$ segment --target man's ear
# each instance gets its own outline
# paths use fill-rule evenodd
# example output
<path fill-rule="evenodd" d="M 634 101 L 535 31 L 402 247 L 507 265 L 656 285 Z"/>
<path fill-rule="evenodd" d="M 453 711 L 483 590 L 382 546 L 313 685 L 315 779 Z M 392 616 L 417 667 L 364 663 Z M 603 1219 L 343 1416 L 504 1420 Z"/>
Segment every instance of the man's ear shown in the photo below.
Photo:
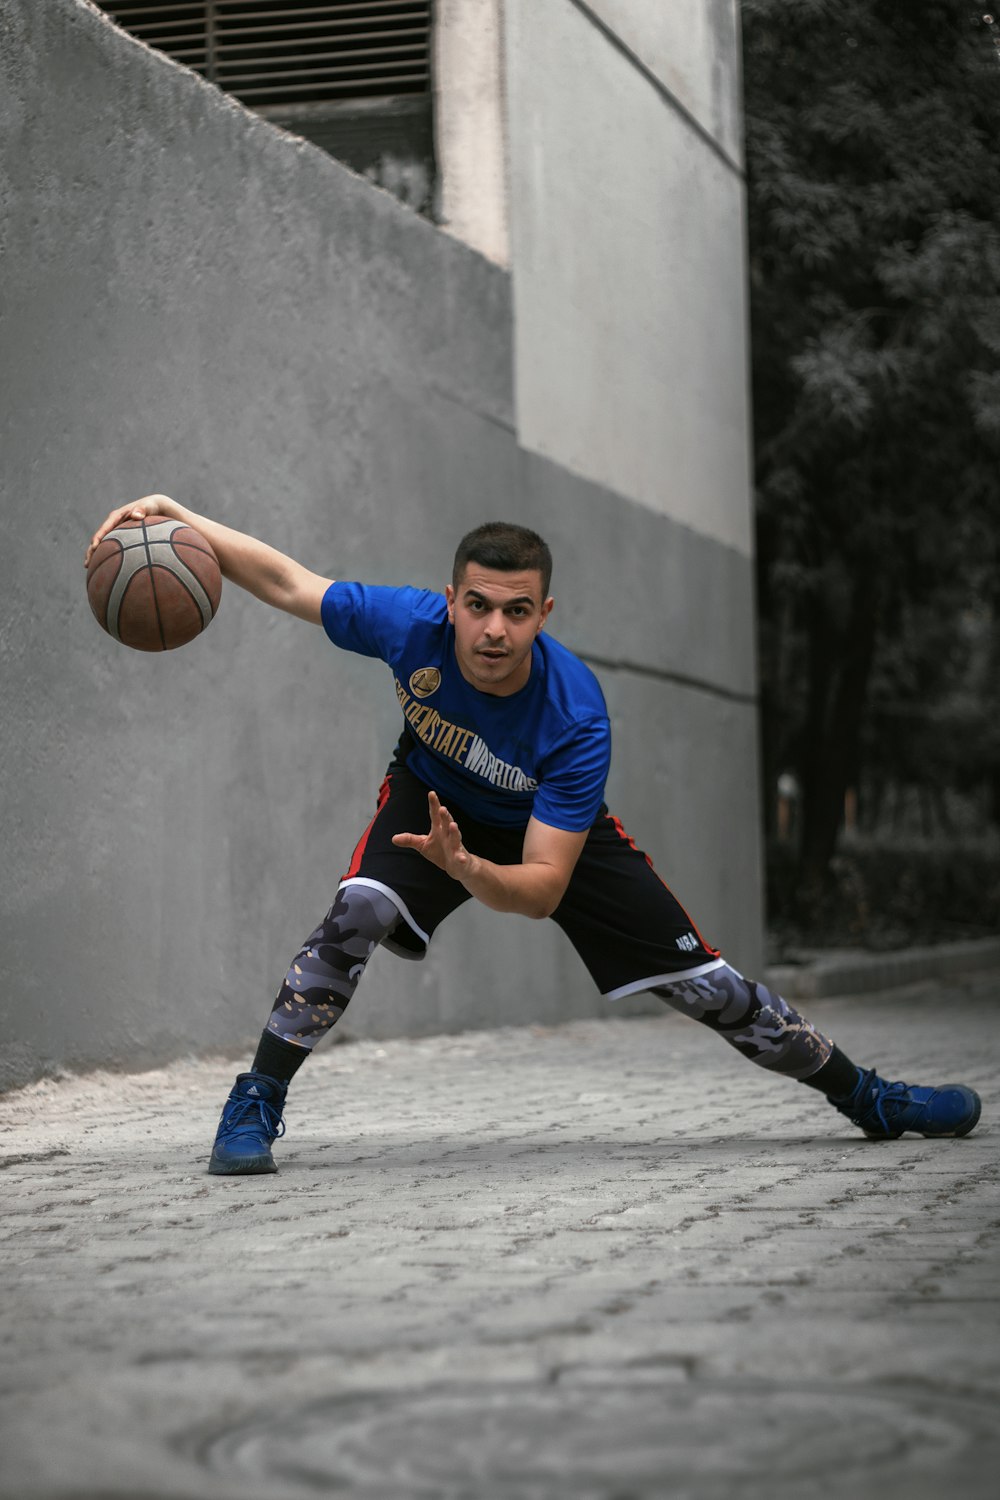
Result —
<path fill-rule="evenodd" d="M 544 601 L 541 607 L 541 617 L 536 634 L 540 632 L 544 627 L 545 623 L 553 608 L 555 599 L 551 596 Z"/>
<path fill-rule="evenodd" d="M 454 614 L 456 598 L 455 589 L 450 583 L 445 588 L 445 594 L 447 605 L 449 622 L 454 624 Z"/>

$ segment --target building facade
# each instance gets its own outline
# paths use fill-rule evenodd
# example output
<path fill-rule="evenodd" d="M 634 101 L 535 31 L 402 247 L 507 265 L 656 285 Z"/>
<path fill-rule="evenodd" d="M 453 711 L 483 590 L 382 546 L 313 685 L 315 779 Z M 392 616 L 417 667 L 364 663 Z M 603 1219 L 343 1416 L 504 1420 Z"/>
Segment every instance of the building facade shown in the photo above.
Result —
<path fill-rule="evenodd" d="M 443 587 L 456 537 L 478 521 L 504 516 L 541 529 L 555 552 L 553 633 L 593 664 L 605 688 L 616 736 L 609 801 L 713 942 L 749 972 L 762 960 L 739 47 L 735 0 L 439 0 L 432 10 L 433 210 L 421 215 L 348 166 L 122 30 L 91 0 L 0 0 L 0 152 L 4 202 L 0 428 L 7 519 L 0 654 L 4 678 L 4 1085 L 63 1066 L 145 1062 L 252 1041 L 291 954 L 327 907 L 372 803 L 398 724 L 390 675 L 228 587 L 211 630 L 180 652 L 147 658 L 101 636 L 88 613 L 80 557 L 89 534 L 112 503 L 158 489 L 254 533 L 336 577 Z M 342 1026 L 348 1035 L 416 1033 L 608 1013 L 555 927 L 467 908 L 442 930 L 421 967 L 378 954 Z"/>

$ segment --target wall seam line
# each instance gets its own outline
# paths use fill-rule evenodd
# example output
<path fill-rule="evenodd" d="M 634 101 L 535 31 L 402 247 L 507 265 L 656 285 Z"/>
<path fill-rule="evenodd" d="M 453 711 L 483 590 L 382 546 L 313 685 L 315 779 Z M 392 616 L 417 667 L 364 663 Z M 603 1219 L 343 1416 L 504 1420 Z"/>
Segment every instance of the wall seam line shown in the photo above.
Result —
<path fill-rule="evenodd" d="M 570 2 L 641 75 L 712 151 L 741 181 L 746 181 L 746 172 L 741 166 L 664 83 L 591 7 L 586 0 L 570 0 Z"/>
<path fill-rule="evenodd" d="M 447 402 L 451 403 L 493 425 L 498 427 L 516 437 L 517 430 L 513 420 L 501 415 L 492 413 L 463 399 L 440 385 L 430 381 L 429 388 L 434 394 Z"/>
<path fill-rule="evenodd" d="M 662 682 L 670 683 L 706 693 L 712 696 L 754 707 L 759 705 L 759 694 L 745 692 L 664 668 L 656 668 L 622 658 L 605 658 L 583 650 L 579 650 L 575 653 L 591 667 L 625 672 Z"/>

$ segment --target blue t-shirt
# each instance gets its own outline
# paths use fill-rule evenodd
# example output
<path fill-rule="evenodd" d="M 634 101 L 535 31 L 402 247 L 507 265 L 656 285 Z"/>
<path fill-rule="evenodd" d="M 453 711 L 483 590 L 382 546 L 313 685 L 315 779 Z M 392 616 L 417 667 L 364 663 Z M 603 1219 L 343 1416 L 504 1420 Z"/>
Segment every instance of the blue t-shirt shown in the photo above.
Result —
<path fill-rule="evenodd" d="M 406 760 L 408 768 L 447 802 L 451 799 L 485 824 L 524 827 L 530 817 L 567 832 L 590 828 L 601 807 L 610 758 L 610 726 L 602 691 L 592 672 L 567 649 L 542 632 L 533 643 L 531 674 L 525 686 L 508 697 L 482 692 L 464 680 L 456 659 L 454 634 L 443 595 L 410 587 L 394 588 L 334 582 L 322 600 L 322 623 L 336 646 L 385 661 L 394 674 L 396 692 L 414 747 Z"/>

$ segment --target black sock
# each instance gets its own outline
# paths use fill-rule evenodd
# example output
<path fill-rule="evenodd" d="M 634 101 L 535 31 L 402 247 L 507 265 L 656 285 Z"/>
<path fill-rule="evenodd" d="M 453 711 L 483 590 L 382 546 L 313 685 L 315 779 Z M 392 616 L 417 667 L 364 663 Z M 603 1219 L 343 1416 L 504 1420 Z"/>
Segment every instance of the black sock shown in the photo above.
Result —
<path fill-rule="evenodd" d="M 279 1082 L 287 1084 L 310 1055 L 310 1049 L 296 1045 L 273 1035 L 266 1030 L 262 1033 L 252 1065 L 252 1070 L 272 1078 Z"/>
<path fill-rule="evenodd" d="M 861 1070 L 834 1044 L 830 1057 L 819 1070 L 801 1081 L 837 1100 L 841 1100 L 852 1094 L 857 1084 Z"/>

